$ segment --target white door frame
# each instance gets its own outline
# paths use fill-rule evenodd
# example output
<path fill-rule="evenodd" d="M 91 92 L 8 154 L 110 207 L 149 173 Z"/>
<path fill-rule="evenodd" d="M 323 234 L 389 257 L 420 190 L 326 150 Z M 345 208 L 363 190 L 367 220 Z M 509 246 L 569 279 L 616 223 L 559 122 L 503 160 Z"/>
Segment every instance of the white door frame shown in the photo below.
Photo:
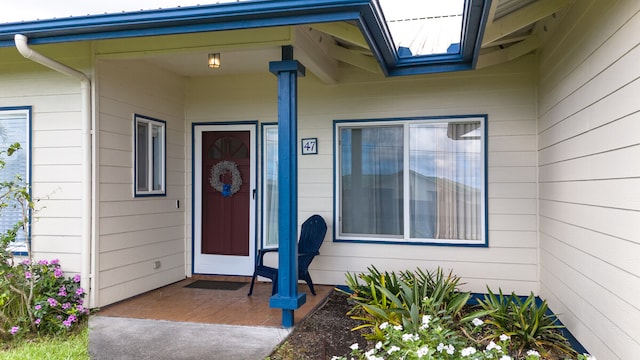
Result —
<path fill-rule="evenodd" d="M 193 171 L 193 194 L 194 198 L 193 215 L 193 273 L 198 274 L 243 275 L 252 275 L 255 264 L 256 228 L 256 198 L 255 194 L 257 174 L 256 158 L 257 154 L 256 136 L 257 124 L 226 124 L 222 125 L 212 124 L 194 124 Z M 201 254 L 202 222 L 202 133 L 209 131 L 250 131 L 250 179 L 243 179 L 244 183 L 250 185 L 249 224 L 249 256 L 219 255 Z"/>

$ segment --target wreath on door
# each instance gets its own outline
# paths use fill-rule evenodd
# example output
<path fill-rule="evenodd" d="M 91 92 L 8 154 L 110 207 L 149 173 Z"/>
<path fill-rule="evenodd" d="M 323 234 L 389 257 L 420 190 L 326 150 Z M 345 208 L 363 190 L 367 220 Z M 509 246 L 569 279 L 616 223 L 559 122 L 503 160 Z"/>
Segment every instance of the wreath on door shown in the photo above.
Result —
<path fill-rule="evenodd" d="M 219 192 L 225 197 L 230 197 L 237 192 L 238 192 L 242 184 L 242 180 L 240 172 L 236 163 L 232 161 L 221 161 L 211 167 L 209 180 L 212 187 Z M 222 175 L 227 173 L 231 173 L 231 184 L 223 183 L 221 180 Z"/>

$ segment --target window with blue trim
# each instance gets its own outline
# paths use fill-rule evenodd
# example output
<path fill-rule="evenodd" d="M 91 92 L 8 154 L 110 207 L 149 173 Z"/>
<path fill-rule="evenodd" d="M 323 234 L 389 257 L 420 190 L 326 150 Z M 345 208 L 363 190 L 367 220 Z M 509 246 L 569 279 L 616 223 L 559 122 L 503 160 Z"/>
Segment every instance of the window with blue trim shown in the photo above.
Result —
<path fill-rule="evenodd" d="M 134 131 L 135 147 L 135 167 L 134 172 L 135 176 L 134 187 L 136 196 L 160 196 L 166 194 L 165 186 L 166 172 L 166 158 L 165 154 L 166 124 L 164 121 L 151 118 L 136 114 L 134 117 L 135 121 Z"/>
<path fill-rule="evenodd" d="M 449 118 L 417 118 L 397 120 L 357 121 L 337 121 L 336 126 L 336 240 L 368 241 L 435 244 L 486 245 L 485 222 L 486 213 L 485 186 L 485 117 L 453 117 Z"/>
<path fill-rule="evenodd" d="M 263 206 L 263 248 L 278 247 L 278 129 L 277 124 L 263 125 L 262 147 L 263 145 Z"/>
<path fill-rule="evenodd" d="M 30 108 L 0 108 L 0 148 L 4 152 L 2 160 L 6 163 L 0 174 L 0 183 L 6 184 L 12 181 L 19 186 L 30 186 L 30 174 Z M 7 230 L 11 229 L 20 221 L 27 219 L 27 226 L 18 231 L 15 242 L 9 246 L 10 250 L 16 253 L 26 253 L 30 218 L 29 210 L 23 208 L 19 201 L 9 199 L 1 199 L 7 206 L 0 209 L 0 232 L 4 234 Z M 20 149 L 8 157 L 6 152 L 11 144 L 20 143 Z"/>

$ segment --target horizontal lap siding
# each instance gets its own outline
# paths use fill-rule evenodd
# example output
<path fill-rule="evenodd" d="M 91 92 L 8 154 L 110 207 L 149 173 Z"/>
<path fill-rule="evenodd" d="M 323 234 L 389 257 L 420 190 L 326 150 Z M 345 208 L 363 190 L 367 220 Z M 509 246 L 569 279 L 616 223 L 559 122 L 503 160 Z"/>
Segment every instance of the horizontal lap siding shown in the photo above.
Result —
<path fill-rule="evenodd" d="M 542 51 L 539 60 L 539 137 L 540 217 L 541 295 L 548 299 L 553 310 L 561 314 L 561 319 L 594 356 L 606 359 L 635 359 L 640 351 L 640 240 L 640 119 L 640 104 L 637 100 L 640 89 L 640 2 L 628 1 L 589 1 L 577 2 Z"/>
<path fill-rule="evenodd" d="M 534 57 L 527 57 L 502 67 L 478 71 L 385 79 L 357 72 L 344 72 L 341 85 L 329 86 L 322 84 L 311 74 L 299 79 L 298 138 L 318 138 L 318 155 L 299 156 L 299 224 L 316 212 L 326 218 L 329 229 L 319 257 L 310 265 L 314 282 L 326 284 L 344 284 L 346 272 L 362 272 L 372 265 L 385 270 L 398 270 L 442 267 L 462 276 L 465 288 L 479 292 L 486 292 L 485 285 L 522 294 L 537 292 L 537 162 Z M 488 114 L 489 248 L 373 244 L 333 242 L 334 155 L 333 120 L 389 118 L 417 116 L 460 115 L 466 114 Z M 188 85 L 187 122 L 257 120 L 262 123 L 277 121 L 275 76 L 266 74 L 247 76 L 217 77 L 215 82 L 207 78 L 191 79 Z"/>
<path fill-rule="evenodd" d="M 99 184 L 98 200 L 99 198 L 98 256 L 96 263 L 98 274 L 97 285 L 99 289 L 98 306 L 102 306 L 184 278 L 185 274 L 185 141 L 184 118 L 184 79 L 142 62 L 130 61 L 99 61 L 98 72 L 100 78 L 98 93 L 99 99 L 100 129 L 98 137 L 100 165 L 98 172 Z M 167 196 L 133 198 L 133 117 L 135 113 L 166 121 Z M 155 261 L 161 261 L 160 269 L 152 269 Z M 176 200 L 181 202 L 180 208 L 176 208 Z"/>
<path fill-rule="evenodd" d="M 31 160 L 32 180 L 32 195 L 36 202 L 36 212 L 32 220 L 32 251 L 36 259 L 59 259 L 64 271 L 71 274 L 80 272 L 81 264 L 80 252 L 81 246 L 81 159 L 83 155 L 81 147 L 81 133 L 82 121 L 80 113 L 81 106 L 80 83 L 76 80 L 37 64 L 20 56 L 15 48 L 2 48 L 0 55 L 0 107 L 32 106 L 32 156 Z M 35 50 L 67 65 L 85 72 L 90 75 L 90 49 L 89 45 L 76 43 L 52 46 L 33 46 Z"/>

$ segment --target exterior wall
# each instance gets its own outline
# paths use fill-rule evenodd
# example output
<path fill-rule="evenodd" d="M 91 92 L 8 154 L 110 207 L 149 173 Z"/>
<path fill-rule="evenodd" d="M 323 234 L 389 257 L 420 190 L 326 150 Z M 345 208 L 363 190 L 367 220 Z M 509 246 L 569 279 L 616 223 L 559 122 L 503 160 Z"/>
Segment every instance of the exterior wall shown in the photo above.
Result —
<path fill-rule="evenodd" d="M 319 257 L 310 265 L 314 282 L 328 284 L 344 284 L 345 272 L 361 272 L 372 264 L 382 270 L 402 270 L 420 267 L 434 269 L 439 265 L 462 277 L 468 289 L 478 292 L 486 292 L 485 285 L 525 294 L 537 290 L 537 211 L 536 124 L 534 58 L 530 56 L 497 68 L 479 71 L 387 79 L 354 71 L 343 73 L 343 82 L 335 86 L 324 85 L 311 74 L 299 80 L 299 138 L 318 137 L 319 155 L 299 156 L 299 223 L 316 212 L 327 220 L 329 229 Z M 489 234 L 489 248 L 349 243 L 333 243 L 333 195 L 334 191 L 333 148 L 333 120 L 462 114 L 488 114 Z M 266 74 L 192 79 L 187 84 L 187 122 L 257 120 L 262 123 L 277 121 L 277 86 L 275 76 Z"/>
<path fill-rule="evenodd" d="M 540 292 L 571 332 L 599 359 L 633 359 L 640 351 L 640 203 L 638 195 L 640 186 L 640 104 L 637 99 L 640 92 L 640 1 L 577 1 L 542 51 L 539 60 L 539 142 L 540 274 Z"/>
<path fill-rule="evenodd" d="M 32 251 L 35 258 L 49 260 L 58 258 L 67 275 L 81 272 L 81 266 L 81 164 L 82 153 L 81 144 L 81 105 L 80 82 L 35 63 L 20 56 L 15 48 L 1 48 L 0 56 L 0 107 L 32 106 L 32 198 L 39 200 L 36 205 L 37 211 L 32 222 Z M 86 44 L 60 44 L 55 46 L 33 46 L 34 49 L 60 62 L 90 74 L 90 47 Z"/>
<path fill-rule="evenodd" d="M 98 272 L 97 285 L 99 292 L 96 306 L 102 306 L 185 278 L 185 164 L 184 79 L 141 61 L 98 61 L 97 67 L 98 87 L 97 92 L 99 119 L 99 167 L 98 171 L 99 195 L 96 268 Z M 133 113 L 152 117 L 166 121 L 166 147 L 167 159 L 166 196 L 133 198 L 133 166 L 134 162 Z M 160 269 L 153 269 L 153 261 L 161 261 Z M 180 201 L 180 207 L 176 209 L 176 201 Z"/>

